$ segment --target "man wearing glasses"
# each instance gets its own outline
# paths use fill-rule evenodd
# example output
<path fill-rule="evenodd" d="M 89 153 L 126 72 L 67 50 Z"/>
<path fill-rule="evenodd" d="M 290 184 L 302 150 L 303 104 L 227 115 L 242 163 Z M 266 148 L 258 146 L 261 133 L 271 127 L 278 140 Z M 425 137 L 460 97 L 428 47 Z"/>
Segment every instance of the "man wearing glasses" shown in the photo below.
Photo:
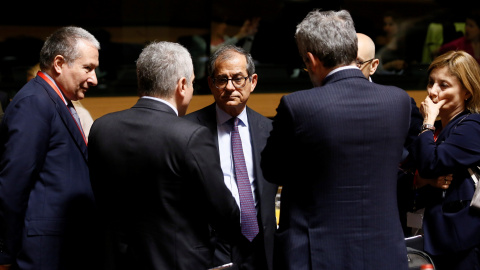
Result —
<path fill-rule="evenodd" d="M 358 45 L 358 49 L 356 63 L 357 67 L 361 70 L 365 77 L 371 81 L 371 77 L 375 72 L 377 68 L 380 60 L 375 58 L 375 45 L 371 38 L 366 35 L 361 33 L 357 33 Z"/>
<path fill-rule="evenodd" d="M 239 47 L 229 45 L 219 48 L 210 58 L 208 69 L 208 83 L 214 97 L 215 103 L 184 117 L 188 119 L 206 126 L 211 130 L 218 147 L 225 184 L 231 192 L 241 210 L 241 228 L 237 235 L 216 235 L 216 242 L 215 259 L 218 265 L 234 262 L 234 269 L 272 269 L 273 251 L 273 236 L 276 226 L 274 202 L 277 186 L 269 183 L 264 180 L 260 166 L 260 154 L 265 145 L 271 129 L 271 120 L 259 114 L 246 106 L 250 93 L 254 91 L 258 78 L 251 55 Z"/>

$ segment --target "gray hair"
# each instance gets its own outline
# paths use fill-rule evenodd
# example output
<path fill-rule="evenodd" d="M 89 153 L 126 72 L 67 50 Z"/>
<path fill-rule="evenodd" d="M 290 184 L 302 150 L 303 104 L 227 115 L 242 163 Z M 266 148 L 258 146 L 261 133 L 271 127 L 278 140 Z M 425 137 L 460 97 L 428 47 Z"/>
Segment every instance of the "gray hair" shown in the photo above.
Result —
<path fill-rule="evenodd" d="M 345 10 L 337 11 L 324 11 L 314 10 L 309 13 L 299 25 L 298 23 L 295 37 L 300 54 L 304 60 L 308 51 L 321 60 L 325 67 L 329 68 L 341 65 L 349 65 L 356 59 L 358 47 L 356 33 L 353 20 L 349 12 Z"/>
<path fill-rule="evenodd" d="M 138 86 L 138 92 L 139 96 L 153 96 L 163 98 L 169 98 L 173 96 L 178 80 L 185 77 L 190 85 L 193 74 L 193 65 L 191 56 L 187 49 L 181 45 L 177 43 L 163 41 L 161 42 L 154 42 L 145 47 L 136 62 Z"/>
<path fill-rule="evenodd" d="M 215 73 L 215 65 L 217 60 L 221 61 L 221 62 L 225 61 L 229 59 L 233 56 L 233 53 L 237 53 L 245 56 L 247 64 L 247 73 L 250 78 L 255 72 L 255 67 L 252 56 L 246 51 L 242 48 L 232 45 L 225 45 L 216 50 L 210 57 L 209 62 L 208 69 L 208 73 L 211 78 Z"/>
<path fill-rule="evenodd" d="M 70 66 L 74 61 L 82 56 L 78 48 L 81 41 L 90 43 L 98 50 L 100 50 L 100 44 L 94 36 L 83 28 L 72 26 L 68 26 L 59 29 L 47 38 L 40 52 L 40 68 L 43 70 L 48 70 L 53 66 L 53 62 L 56 56 L 59 55 L 63 56 L 67 64 Z"/>

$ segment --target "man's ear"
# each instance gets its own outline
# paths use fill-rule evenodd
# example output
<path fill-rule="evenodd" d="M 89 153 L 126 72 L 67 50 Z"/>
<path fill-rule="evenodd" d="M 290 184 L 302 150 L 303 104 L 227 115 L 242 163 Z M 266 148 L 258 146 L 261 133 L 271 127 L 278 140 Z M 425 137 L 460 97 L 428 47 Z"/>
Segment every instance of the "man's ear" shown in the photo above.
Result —
<path fill-rule="evenodd" d="M 258 80 L 258 76 L 256 73 L 252 75 L 251 78 L 251 87 L 250 92 L 253 92 L 257 84 Z"/>
<path fill-rule="evenodd" d="M 56 55 L 53 62 L 53 66 L 55 70 L 58 74 L 61 74 L 63 69 L 63 66 L 67 64 L 64 57 L 61 55 Z"/>
<path fill-rule="evenodd" d="M 369 75 L 370 73 L 370 77 L 371 76 L 375 73 L 377 68 L 378 68 L 379 63 L 379 59 L 374 59 L 373 61 L 372 59 Z"/>
<path fill-rule="evenodd" d="M 312 73 L 316 68 L 318 68 L 319 63 L 319 59 L 311 53 L 309 52 L 308 51 L 306 56 L 309 64 L 309 67 L 306 68 L 311 69 Z"/>
<path fill-rule="evenodd" d="M 185 97 L 187 93 L 187 89 L 188 83 L 186 78 L 184 77 L 183 77 L 179 79 L 177 83 L 176 92 L 179 96 L 183 98 Z"/>

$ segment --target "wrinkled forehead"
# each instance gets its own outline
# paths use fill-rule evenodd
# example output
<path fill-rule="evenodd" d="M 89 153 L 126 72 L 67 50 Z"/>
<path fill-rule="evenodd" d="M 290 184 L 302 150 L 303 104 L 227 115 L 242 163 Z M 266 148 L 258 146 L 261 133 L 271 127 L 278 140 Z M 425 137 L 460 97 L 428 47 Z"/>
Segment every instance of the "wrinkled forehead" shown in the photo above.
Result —
<path fill-rule="evenodd" d="M 229 53 L 231 54 L 226 54 L 219 56 L 215 62 L 215 66 L 214 75 L 218 76 L 219 75 L 229 75 L 240 74 L 247 75 L 247 62 L 245 56 L 237 53 Z"/>

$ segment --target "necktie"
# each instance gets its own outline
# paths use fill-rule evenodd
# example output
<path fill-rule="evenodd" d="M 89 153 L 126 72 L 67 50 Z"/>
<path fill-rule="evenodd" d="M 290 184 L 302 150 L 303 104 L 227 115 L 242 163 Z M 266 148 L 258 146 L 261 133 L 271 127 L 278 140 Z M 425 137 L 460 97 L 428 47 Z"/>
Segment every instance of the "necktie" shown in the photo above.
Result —
<path fill-rule="evenodd" d="M 241 220 L 241 233 L 251 242 L 259 232 L 259 231 L 254 200 L 248 175 L 247 169 L 243 152 L 242 143 L 238 129 L 239 119 L 235 117 L 233 121 L 234 121 L 233 129 L 231 133 L 231 140 L 234 166 L 234 170 L 238 188 L 240 200 Z"/>
<path fill-rule="evenodd" d="M 77 123 L 78 126 L 81 132 L 84 134 L 80 119 L 72 103 L 68 103 L 68 104 L 67 108 L 68 107 L 73 117 Z"/>

